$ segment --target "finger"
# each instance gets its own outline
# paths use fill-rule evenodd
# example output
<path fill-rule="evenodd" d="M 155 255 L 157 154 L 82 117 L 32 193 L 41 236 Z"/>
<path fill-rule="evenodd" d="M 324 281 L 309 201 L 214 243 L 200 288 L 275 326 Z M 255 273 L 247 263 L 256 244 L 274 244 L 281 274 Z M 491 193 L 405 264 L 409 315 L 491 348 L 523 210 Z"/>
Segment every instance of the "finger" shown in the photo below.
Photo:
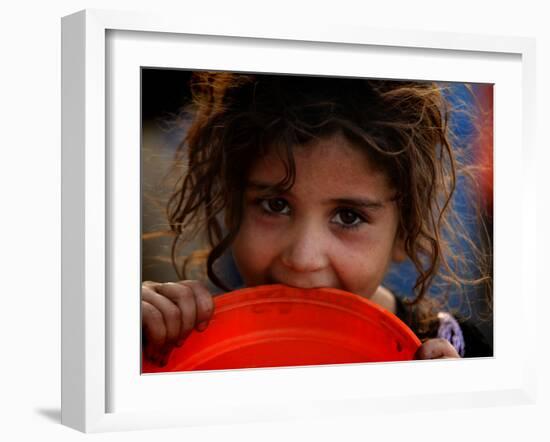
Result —
<path fill-rule="evenodd" d="M 180 284 L 186 285 L 192 288 L 195 298 L 197 308 L 196 313 L 196 320 L 195 329 L 198 331 L 204 331 L 207 327 L 214 311 L 214 304 L 212 295 L 204 284 L 199 281 L 180 281 Z"/>
<path fill-rule="evenodd" d="M 170 346 L 174 346 L 178 343 L 181 325 L 181 313 L 177 305 L 161 293 L 159 293 L 161 286 L 159 285 L 153 290 L 146 287 L 142 288 L 142 299 L 155 307 L 161 312 L 164 322 L 166 330 L 165 345 L 165 351 L 170 350 Z"/>
<path fill-rule="evenodd" d="M 415 359 L 433 359 L 456 358 L 460 358 L 460 357 L 456 350 L 449 341 L 439 338 L 430 339 L 425 342 L 420 346 L 415 355 Z"/>
<path fill-rule="evenodd" d="M 166 328 L 162 314 L 155 306 L 146 301 L 141 300 L 143 339 L 144 344 L 143 349 L 144 354 L 147 359 L 158 365 L 162 364 L 163 356 L 163 349 L 165 345 L 166 337 Z"/>
<path fill-rule="evenodd" d="M 193 329 L 196 323 L 196 300 L 192 288 L 188 286 L 176 283 L 166 283 L 156 288 L 156 289 L 178 306 L 181 320 L 177 343 L 180 347 L 184 341 Z"/>

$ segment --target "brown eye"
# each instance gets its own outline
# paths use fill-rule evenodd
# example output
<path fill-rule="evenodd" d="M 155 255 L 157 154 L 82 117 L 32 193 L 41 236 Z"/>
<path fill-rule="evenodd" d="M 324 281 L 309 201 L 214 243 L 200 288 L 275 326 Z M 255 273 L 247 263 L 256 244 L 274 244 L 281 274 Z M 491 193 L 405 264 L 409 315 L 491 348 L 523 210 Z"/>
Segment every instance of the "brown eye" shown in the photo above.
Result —
<path fill-rule="evenodd" d="M 267 212 L 275 214 L 288 214 L 290 210 L 288 203 L 285 199 L 281 198 L 272 198 L 261 201 L 261 205 Z"/>
<path fill-rule="evenodd" d="M 331 223 L 337 224 L 344 228 L 349 228 L 358 227 L 362 224 L 366 222 L 365 217 L 356 211 L 352 209 L 339 209 L 336 213 L 331 220 Z"/>
<path fill-rule="evenodd" d="M 350 210 L 342 210 L 339 215 L 342 222 L 342 223 L 347 224 L 355 224 L 359 219 L 358 215 L 354 212 Z"/>

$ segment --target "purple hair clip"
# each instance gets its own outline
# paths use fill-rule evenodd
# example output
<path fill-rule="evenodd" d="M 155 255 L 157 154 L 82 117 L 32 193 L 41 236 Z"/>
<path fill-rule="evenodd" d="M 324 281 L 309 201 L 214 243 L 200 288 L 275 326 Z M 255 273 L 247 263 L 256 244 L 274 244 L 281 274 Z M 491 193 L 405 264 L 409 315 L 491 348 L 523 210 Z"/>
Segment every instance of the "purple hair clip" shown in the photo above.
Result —
<path fill-rule="evenodd" d="M 439 325 L 437 337 L 445 339 L 451 343 L 454 347 L 460 356 L 464 357 L 465 345 L 463 334 L 460 326 L 456 319 L 450 314 L 445 312 L 438 313 Z"/>

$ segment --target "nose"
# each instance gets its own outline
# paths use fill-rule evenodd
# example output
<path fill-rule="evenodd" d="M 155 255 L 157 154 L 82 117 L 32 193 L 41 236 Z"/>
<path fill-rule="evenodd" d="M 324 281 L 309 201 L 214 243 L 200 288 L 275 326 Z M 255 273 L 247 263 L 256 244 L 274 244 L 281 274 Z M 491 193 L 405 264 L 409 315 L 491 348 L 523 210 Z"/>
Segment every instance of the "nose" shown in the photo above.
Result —
<path fill-rule="evenodd" d="M 327 266 L 329 262 L 328 255 L 328 242 L 320 227 L 312 226 L 310 222 L 302 225 L 296 226 L 292 233 L 287 236 L 287 242 L 281 254 L 281 260 L 283 265 L 295 272 L 300 273 L 309 273 L 321 270 Z"/>

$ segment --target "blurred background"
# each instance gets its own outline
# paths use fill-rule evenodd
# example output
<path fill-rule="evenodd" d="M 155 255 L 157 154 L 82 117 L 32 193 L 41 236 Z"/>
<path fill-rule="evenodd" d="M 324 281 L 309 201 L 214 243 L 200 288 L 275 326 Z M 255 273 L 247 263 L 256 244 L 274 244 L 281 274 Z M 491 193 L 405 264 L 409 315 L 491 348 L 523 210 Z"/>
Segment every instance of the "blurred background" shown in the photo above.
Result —
<path fill-rule="evenodd" d="M 175 178 L 170 169 L 176 149 L 184 137 L 188 119 L 183 118 L 182 109 L 190 101 L 189 82 L 192 71 L 169 69 L 143 68 L 141 85 L 142 109 L 141 177 L 142 195 L 142 279 L 163 282 L 178 280 L 170 258 L 172 239 L 166 219 L 166 204 L 175 183 Z M 473 187 L 461 177 L 457 184 L 454 203 L 459 213 L 460 219 L 476 247 L 488 256 L 492 257 L 493 151 L 493 84 L 482 84 L 440 83 L 447 99 L 456 110 L 450 124 L 462 149 L 461 161 L 476 170 L 477 184 Z M 448 306 L 474 321 L 490 343 L 493 339 L 493 318 L 485 289 L 478 285 L 465 285 L 458 291 L 453 289 L 448 294 Z M 405 262 L 392 268 L 383 283 L 397 295 L 403 297 L 410 296 L 417 274 L 411 263 Z M 464 240 L 456 239 L 452 249 L 461 254 L 467 264 L 468 276 L 473 279 L 480 275 L 471 245 Z M 241 281 L 228 255 L 219 262 L 220 273 L 230 286 L 238 287 Z M 437 280 L 429 292 L 434 296 L 449 288 L 442 280 Z M 197 245 L 189 244 L 182 251 L 183 256 L 194 250 Z M 479 217 L 478 205 L 482 209 Z"/>

